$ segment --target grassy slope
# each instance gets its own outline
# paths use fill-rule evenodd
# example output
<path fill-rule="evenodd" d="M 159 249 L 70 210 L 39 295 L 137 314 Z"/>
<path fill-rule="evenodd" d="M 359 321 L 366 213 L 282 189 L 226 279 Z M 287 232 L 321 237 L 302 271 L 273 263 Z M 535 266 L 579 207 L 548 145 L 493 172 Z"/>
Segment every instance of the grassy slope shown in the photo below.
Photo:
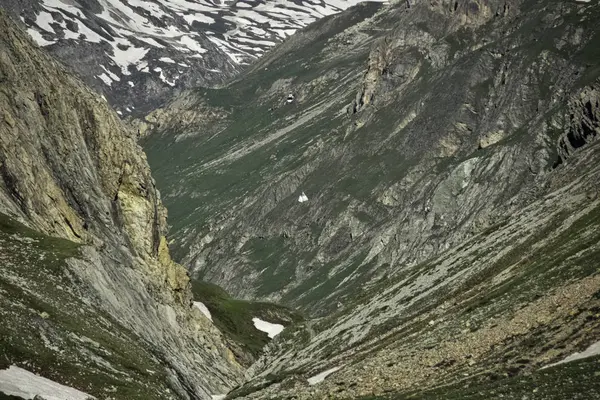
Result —
<path fill-rule="evenodd" d="M 166 375 L 162 367 L 152 354 L 152 349 L 106 314 L 85 300 L 84 290 L 70 271 L 65 259 L 78 256 L 78 245 L 69 241 L 50 237 L 40 234 L 5 216 L 0 214 L 0 321 L 0 369 L 14 364 L 46 377 L 96 396 L 105 396 L 108 390 L 113 399 L 163 399 L 170 398 Z"/>
<path fill-rule="evenodd" d="M 193 284 L 194 299 L 203 303 L 209 310 L 214 323 L 219 329 L 232 343 L 239 347 L 238 351 L 234 348 L 234 353 L 243 363 L 246 358 L 244 353 L 250 354 L 249 360 L 254 360 L 260 355 L 264 346 L 271 341 L 267 334 L 256 329 L 251 319 L 256 317 L 272 323 L 278 323 L 286 326 L 303 321 L 301 315 L 285 307 L 270 303 L 245 301 L 232 298 L 226 291 L 216 285 L 196 280 Z"/>

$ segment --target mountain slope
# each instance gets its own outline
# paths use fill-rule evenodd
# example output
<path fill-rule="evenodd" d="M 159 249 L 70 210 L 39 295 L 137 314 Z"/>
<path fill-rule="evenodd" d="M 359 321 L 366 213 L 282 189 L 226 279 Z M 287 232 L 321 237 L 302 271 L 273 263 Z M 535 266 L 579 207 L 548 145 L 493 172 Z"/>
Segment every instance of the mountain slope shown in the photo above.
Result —
<path fill-rule="evenodd" d="M 525 20 L 516 5 L 502 17 L 503 4 L 465 19 L 459 5 L 457 12 L 417 5 L 407 11 L 400 6 L 383 10 L 374 18 L 364 21 L 378 6 L 363 6 L 318 23 L 276 49 L 242 79 L 224 89 L 194 91 L 177 100 L 171 109 L 157 110 L 158 132 L 144 144 L 171 213 L 176 254 L 196 273 L 247 296 L 280 298 L 309 307 L 321 303 L 322 297 L 336 297 L 335 288 L 342 280 L 368 276 L 375 281 L 390 271 L 417 264 L 452 247 L 494 225 L 547 192 L 547 182 L 564 159 L 595 137 L 597 85 L 593 42 L 598 35 L 593 26 L 595 7 L 571 3 L 560 27 L 553 28 L 541 11 L 560 3 L 525 4 L 540 9 Z M 296 200 L 303 190 L 311 200 L 302 204 Z M 311 296 L 325 280 L 331 286 Z M 439 28 L 429 26 L 438 19 L 445 23 Z M 293 103 L 286 103 L 289 92 L 296 95 Z"/>
<path fill-rule="evenodd" d="M 255 59 L 298 29 L 326 15 L 338 12 L 358 2 L 358 0 L 329 0 L 317 1 L 255 0 L 248 2 L 215 2 L 208 0 L 181 1 L 167 0 L 138 1 L 110 0 L 64 1 L 60 0 L 29 0 L 25 1 L 10 1 L 3 6 L 22 19 L 34 39 L 68 65 L 89 84 L 105 94 L 110 103 L 123 115 L 147 112 L 172 94 L 174 88 L 187 88 L 199 85 L 218 85 L 239 72 L 245 64 Z"/>
<path fill-rule="evenodd" d="M 0 196 L 2 263 L 0 297 L 3 326 L 0 341 L 0 363 L 4 366 L 15 364 L 102 398 L 108 393 L 114 399 L 149 398 L 209 399 L 211 394 L 222 392 L 239 380 L 242 372 L 217 329 L 192 306 L 192 295 L 187 272 L 171 260 L 165 238 L 166 214 L 143 153 L 135 141 L 135 135 L 123 126 L 118 117 L 96 93 L 86 87 L 42 51 L 0 10 Z"/>
<path fill-rule="evenodd" d="M 492 381 L 526 375 L 598 341 L 598 249 L 600 93 L 598 3 L 528 0 L 524 1 L 416 2 L 382 6 L 365 4 L 317 22 L 274 49 L 226 88 L 190 90 L 147 117 L 140 126 L 151 134 L 143 143 L 171 214 L 174 255 L 199 278 L 213 282 L 247 298 L 276 300 L 302 309 L 317 318 L 282 335 L 249 373 L 253 378 L 229 397 L 298 399 L 348 398 L 389 393 L 392 399 L 440 388 L 439 399 L 465 385 L 497 390 Z M 317 386 L 308 385 L 307 378 L 334 368 L 339 369 Z M 567 382 L 576 367 L 562 367 L 549 374 Z M 544 398 L 563 399 L 567 392 L 543 390 Z M 597 371 L 597 359 L 584 363 L 587 376 Z M 578 391 L 580 398 L 599 389 L 591 383 Z M 304 192 L 309 201 L 297 201 Z"/>

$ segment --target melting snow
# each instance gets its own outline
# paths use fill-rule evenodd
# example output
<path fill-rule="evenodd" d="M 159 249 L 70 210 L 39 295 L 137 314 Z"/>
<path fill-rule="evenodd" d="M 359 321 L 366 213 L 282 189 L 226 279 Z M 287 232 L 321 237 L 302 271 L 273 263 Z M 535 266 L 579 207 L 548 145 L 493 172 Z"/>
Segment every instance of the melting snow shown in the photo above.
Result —
<path fill-rule="evenodd" d="M 122 71 L 115 75 L 108 71 L 99 77 L 108 86 L 120 80 L 127 81 L 123 76 L 130 75 L 129 68 L 134 65 L 138 71 L 150 72 L 143 60 L 148 57 L 148 51 L 167 47 L 181 52 L 191 59 L 201 58 L 213 44 L 231 59 L 230 64 L 246 64 L 260 56 L 269 48 L 276 44 L 276 38 L 284 39 L 303 27 L 324 16 L 339 12 L 365 0 L 334 0 L 312 1 L 270 0 L 266 2 L 229 2 L 225 0 L 96 0 L 103 10 L 94 16 L 99 22 L 88 18 L 83 12 L 83 3 L 71 0 L 40 0 L 41 7 L 28 31 L 35 41 L 41 46 L 51 45 L 62 39 L 108 44 L 113 48 L 107 52 L 112 61 L 107 67 L 116 72 L 115 65 Z M 196 22 L 209 26 L 201 34 L 190 32 L 190 26 Z M 176 84 L 177 76 L 168 77 L 160 71 L 156 71 L 162 80 L 172 86 Z M 162 62 L 174 63 L 170 57 L 161 57 Z M 179 26 L 175 21 L 181 18 L 186 21 Z M 212 41 L 211 45 L 202 45 L 206 39 Z M 374 0 L 384 2 L 388 0 Z"/>
<path fill-rule="evenodd" d="M 577 352 L 570 355 L 564 359 L 558 362 L 548 365 L 542 368 L 547 368 L 552 367 L 557 365 L 574 361 L 594 356 L 600 355 L 600 342 L 596 342 L 588 347 L 587 349 L 582 352 Z"/>
<path fill-rule="evenodd" d="M 105 73 L 102 73 L 102 74 L 98 76 L 106 85 L 110 86 L 112 85 L 112 81 L 110 77 Z"/>
<path fill-rule="evenodd" d="M 114 56 L 110 58 L 120 67 L 123 75 L 130 75 L 130 72 L 128 70 L 129 65 L 135 65 L 139 64 L 149 50 L 145 48 L 138 48 L 133 46 L 129 46 L 127 41 L 120 41 L 122 42 L 117 44 L 125 45 L 128 48 L 125 50 L 121 50 L 116 44 L 113 48 L 113 52 Z"/>
<path fill-rule="evenodd" d="M 155 47 L 159 48 L 163 48 L 166 46 L 164 46 L 155 40 L 151 38 L 149 38 L 139 37 L 140 40 L 145 42 Z"/>
<path fill-rule="evenodd" d="M 49 24 L 54 23 L 55 23 L 53 16 L 49 12 L 43 11 L 37 16 L 36 21 L 36 25 L 42 29 L 48 32 L 54 33 L 54 28 Z"/>
<path fill-rule="evenodd" d="M 284 328 L 284 326 L 280 324 L 275 324 L 264 321 L 258 318 L 253 318 L 252 320 L 256 329 L 257 329 L 268 334 L 269 338 L 273 338 L 282 332 Z"/>
<path fill-rule="evenodd" d="M 337 371 L 341 369 L 341 367 L 335 367 L 328 370 L 322 372 L 314 376 L 307 379 L 309 385 L 314 385 L 323 382 L 326 377 Z"/>
<path fill-rule="evenodd" d="M 307 201 L 309 200 L 305 193 L 303 192 L 302 192 L 298 199 L 298 202 L 302 203 Z"/>
<path fill-rule="evenodd" d="M 208 319 L 212 321 L 212 317 L 210 312 L 206 306 L 201 302 L 194 302 L 194 306 L 196 306 Z"/>
<path fill-rule="evenodd" d="M 212 18 L 208 16 L 201 14 L 195 14 L 197 13 L 193 14 L 183 15 L 184 20 L 186 21 L 188 25 L 192 25 L 194 21 L 198 21 L 202 23 L 213 24 L 217 22 Z"/>
<path fill-rule="evenodd" d="M 50 45 L 55 43 L 55 41 L 49 41 L 43 38 L 43 37 L 40 32 L 34 29 L 30 28 L 27 29 L 28 34 L 32 37 L 37 44 L 42 47 Z"/>
<path fill-rule="evenodd" d="M 5 370 L 0 370 L 0 391 L 8 395 L 17 396 L 27 399 L 32 399 L 38 395 L 47 400 L 78 400 L 95 399 L 92 396 L 80 391 L 34 374 L 24 369 L 15 366 L 11 366 Z"/>
<path fill-rule="evenodd" d="M 200 44 L 189 36 L 182 36 L 180 40 L 181 43 L 190 50 L 197 53 L 202 54 L 207 52 L 208 50 L 205 49 L 200 46 Z"/>

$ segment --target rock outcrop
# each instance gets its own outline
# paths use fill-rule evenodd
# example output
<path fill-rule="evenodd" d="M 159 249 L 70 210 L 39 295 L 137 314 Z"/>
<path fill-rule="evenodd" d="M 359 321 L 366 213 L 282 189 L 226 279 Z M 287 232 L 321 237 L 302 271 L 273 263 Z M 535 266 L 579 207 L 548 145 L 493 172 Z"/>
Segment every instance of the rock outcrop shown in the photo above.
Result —
<path fill-rule="evenodd" d="M 204 398 L 224 391 L 238 380 L 242 371 L 232 358 L 217 329 L 206 321 L 193 306 L 187 270 L 170 259 L 166 236 L 166 211 L 162 204 L 144 154 L 136 142 L 136 134 L 126 128 L 104 100 L 36 46 L 33 41 L 0 11 L 0 211 L 43 234 L 66 239 L 81 244 L 81 255 L 66 261 L 76 277 L 86 298 L 149 346 L 152 355 L 164 365 L 168 381 L 178 398 Z M 126 398 L 126 394 L 114 393 L 114 398 Z"/>
<path fill-rule="evenodd" d="M 586 87 L 570 99 L 568 105 L 568 109 L 563 117 L 566 122 L 558 127 L 565 126 L 564 132 L 560 137 L 558 145 L 559 157 L 559 162 L 564 161 L 578 149 L 587 145 L 598 138 L 600 135 L 600 84 L 596 83 L 595 85 Z"/>

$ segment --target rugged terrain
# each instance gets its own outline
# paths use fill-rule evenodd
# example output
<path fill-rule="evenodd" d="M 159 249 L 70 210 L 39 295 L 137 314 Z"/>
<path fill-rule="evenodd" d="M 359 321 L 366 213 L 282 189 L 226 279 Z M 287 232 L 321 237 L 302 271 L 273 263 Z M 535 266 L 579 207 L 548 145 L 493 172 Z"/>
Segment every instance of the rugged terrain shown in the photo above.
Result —
<path fill-rule="evenodd" d="M 269 52 L 234 82 L 223 88 L 189 90 L 140 122 L 140 130 L 149 135 L 143 144 L 171 215 L 174 256 L 190 269 L 194 278 L 214 282 L 245 298 L 274 300 L 303 310 L 315 318 L 288 330 L 268 347 L 267 354 L 248 371 L 249 382 L 228 397 L 292 399 L 421 396 L 425 398 L 595 398 L 599 388 L 593 380 L 571 384 L 579 376 L 597 376 L 597 359 L 539 369 L 599 341 L 599 177 L 600 87 L 598 2 L 514 1 L 405 2 L 388 5 L 364 4 L 312 24 Z M 305 379 L 332 368 L 338 369 L 320 385 L 309 385 Z M 297 201 L 304 192 L 309 201 Z"/>
<path fill-rule="evenodd" d="M 34 39 L 70 67 L 87 83 L 102 93 L 121 115 L 140 115 L 149 111 L 179 90 L 200 85 L 218 85 L 242 70 L 244 66 L 299 29 L 320 18 L 344 10 L 361 0 L 320 0 L 316 1 L 260 0 L 244 1 L 178 0 L 6 0 L 1 5 L 21 19 Z"/>
<path fill-rule="evenodd" d="M 223 87 L 188 89 L 127 128 L 105 102 L 36 46 L 0 13 L 0 315 L 0 373 L 14 364 L 103 399 L 207 399 L 227 392 L 227 399 L 592 399 L 600 397 L 600 275 L 600 49 L 599 2 L 541 0 L 363 3 L 319 20 L 288 38 Z M 272 341 L 252 325 L 255 316 L 286 326 Z M 135 142 L 139 134 L 157 182 L 155 186 L 143 151 Z M 169 239 L 163 200 L 169 210 Z"/>
<path fill-rule="evenodd" d="M 171 260 L 166 239 L 166 215 L 144 154 L 135 141 L 135 134 L 126 129 L 116 114 L 99 95 L 86 87 L 46 54 L 0 10 L 0 321 L 0 369 L 16 365 L 100 398 L 127 399 L 210 399 L 212 394 L 221 393 L 242 380 L 242 371 L 218 329 L 192 305 L 192 291 L 187 271 Z"/>

